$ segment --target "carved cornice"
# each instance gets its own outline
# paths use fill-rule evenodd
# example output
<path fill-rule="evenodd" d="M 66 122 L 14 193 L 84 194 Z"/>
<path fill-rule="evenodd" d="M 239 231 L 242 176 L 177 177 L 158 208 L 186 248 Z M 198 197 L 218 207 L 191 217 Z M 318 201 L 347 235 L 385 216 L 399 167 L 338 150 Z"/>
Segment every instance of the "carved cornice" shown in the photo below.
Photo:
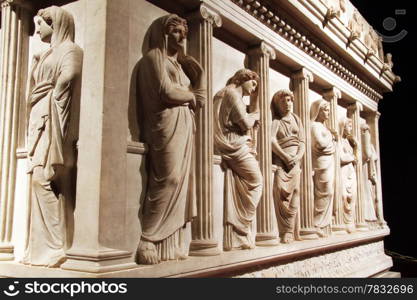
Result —
<path fill-rule="evenodd" d="M 334 99 L 334 98 L 339 99 L 341 98 L 341 92 L 338 88 L 334 87 L 331 88 L 326 90 L 325 89 L 322 95 L 325 100 L 330 101 Z"/>
<path fill-rule="evenodd" d="M 323 28 L 326 27 L 326 26 L 331 19 L 333 19 L 338 16 L 338 12 L 332 8 L 328 8 L 328 9 L 325 16 L 324 17 L 323 23 L 321 24 L 323 24 Z"/>
<path fill-rule="evenodd" d="M 229 0 L 260 21 L 278 34 L 283 37 L 337 75 L 366 95 L 370 98 L 377 102 L 382 99 L 382 95 L 369 86 L 351 71 L 340 63 L 333 57 L 328 54 L 311 41 L 307 36 L 303 34 L 292 25 L 287 22 L 279 13 L 261 4 L 261 1 L 247 0 Z"/>
<path fill-rule="evenodd" d="M 264 41 L 263 40 L 260 44 L 249 49 L 248 54 L 250 55 L 261 56 L 265 56 L 270 58 L 268 59 L 275 60 L 276 58 L 276 53 L 274 48 L 270 45 Z"/>
<path fill-rule="evenodd" d="M 222 25 L 222 20 L 220 15 L 213 9 L 206 4 L 202 3 L 199 8 L 195 12 L 191 13 L 187 19 L 192 21 L 193 20 L 204 20 L 208 22 L 214 27 L 221 27 Z"/>

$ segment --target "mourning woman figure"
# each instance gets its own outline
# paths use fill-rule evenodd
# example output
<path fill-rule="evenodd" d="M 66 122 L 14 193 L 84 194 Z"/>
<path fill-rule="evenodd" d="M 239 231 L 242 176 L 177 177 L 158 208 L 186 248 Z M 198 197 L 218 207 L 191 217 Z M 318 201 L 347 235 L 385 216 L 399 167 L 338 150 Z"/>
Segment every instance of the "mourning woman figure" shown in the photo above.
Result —
<path fill-rule="evenodd" d="M 330 232 L 332 220 L 333 201 L 334 193 L 335 167 L 335 160 L 334 156 L 336 144 L 337 134 L 329 130 L 326 123 L 330 115 L 330 110 L 329 103 L 323 98 L 312 103 L 310 113 L 311 120 L 312 154 L 312 161 L 314 173 L 313 179 L 314 183 L 314 224 L 318 234 L 322 237 L 328 236 Z"/>
<path fill-rule="evenodd" d="M 362 124 L 361 128 L 362 148 L 363 174 L 364 191 L 365 203 L 365 220 L 370 224 L 376 226 L 376 223 L 379 218 L 378 214 L 377 179 L 377 162 L 378 158 L 377 153 L 372 143 L 370 130 L 368 124 Z"/>
<path fill-rule="evenodd" d="M 22 262 L 27 264 L 53 267 L 57 267 L 65 260 L 66 234 L 65 202 L 73 195 L 71 189 L 71 174 L 75 156 L 76 124 L 77 116 L 72 114 L 74 105 L 73 88 L 81 73 L 82 59 L 82 51 L 74 42 L 74 23 L 72 15 L 59 7 L 53 6 L 39 11 L 35 19 L 38 34 L 43 42 L 50 43 L 50 48 L 44 52 L 34 56 L 30 76 L 29 96 L 27 106 L 27 142 L 29 169 L 31 184 L 30 222 L 27 247 Z"/>
<path fill-rule="evenodd" d="M 255 157 L 252 142 L 249 131 L 258 125 L 259 112 L 248 113 L 246 105 L 243 100 L 243 96 L 248 96 L 255 92 L 257 87 L 258 75 L 252 71 L 245 68 L 237 72 L 228 81 L 226 87 L 219 91 L 214 98 L 214 141 L 215 153 L 221 156 L 226 171 L 225 186 L 224 245 L 225 250 L 254 248 L 254 242 L 251 227 L 262 192 L 262 175 L 260 171 L 259 164 Z"/>
<path fill-rule="evenodd" d="M 300 180 L 301 170 L 300 163 L 305 151 L 305 146 L 303 128 L 301 121 L 292 111 L 293 107 L 293 92 L 285 90 L 280 90 L 273 96 L 272 103 L 272 111 L 273 115 L 272 128 L 272 139 L 273 161 L 277 168 L 274 179 L 274 185 L 273 192 L 276 212 L 281 241 L 284 243 L 290 243 L 295 239 L 300 241 L 299 232 L 299 220 L 300 190 Z"/>
<path fill-rule="evenodd" d="M 203 71 L 200 65 L 191 57 L 184 54 L 184 49 L 188 28 L 185 20 L 173 14 L 164 16 L 154 21 L 148 30 L 143 43 L 143 57 L 139 64 L 138 71 L 138 85 L 140 106 L 143 112 L 143 141 L 149 145 L 148 162 L 148 184 L 141 215 L 142 231 L 141 239 L 138 249 L 138 262 L 145 264 L 154 264 L 167 260 L 183 259 L 188 255 L 184 237 L 184 227 L 195 215 L 195 187 L 193 183 L 193 160 L 195 127 L 194 120 L 194 110 L 204 103 L 206 93 L 203 84 Z"/>
<path fill-rule="evenodd" d="M 355 167 L 357 160 L 355 155 L 357 142 L 352 135 L 352 120 L 348 118 L 342 118 L 339 123 L 339 130 L 341 138 L 340 144 L 340 151 L 341 181 L 341 191 L 343 207 L 343 220 L 348 232 L 351 233 L 355 231 L 355 211 L 357 195 L 357 181 Z"/>

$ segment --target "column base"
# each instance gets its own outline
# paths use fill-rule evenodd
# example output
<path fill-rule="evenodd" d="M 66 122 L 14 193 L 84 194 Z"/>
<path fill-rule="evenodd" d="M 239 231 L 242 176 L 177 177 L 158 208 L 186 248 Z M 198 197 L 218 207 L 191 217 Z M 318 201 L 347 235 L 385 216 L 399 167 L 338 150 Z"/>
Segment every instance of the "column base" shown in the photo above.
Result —
<path fill-rule="evenodd" d="M 312 228 L 304 228 L 300 230 L 300 236 L 302 240 L 312 240 L 319 239 L 319 237 L 317 233 L 316 229 Z"/>
<path fill-rule="evenodd" d="M 190 245 L 189 256 L 212 256 L 219 255 L 221 252 L 219 248 L 218 249 L 218 245 L 217 241 L 213 240 L 193 240 Z"/>
<path fill-rule="evenodd" d="M 10 261 L 14 260 L 14 247 L 12 244 L 8 243 L 0 243 L 0 261 Z"/>
<path fill-rule="evenodd" d="M 278 234 L 264 233 L 262 234 L 257 234 L 256 237 L 256 246 L 275 246 L 279 244 L 280 244 Z"/>
<path fill-rule="evenodd" d="M 332 225 L 331 230 L 332 234 L 339 235 L 343 235 L 348 234 L 347 229 L 345 225 Z"/>
<path fill-rule="evenodd" d="M 387 229 L 389 228 L 387 222 L 384 220 L 379 220 L 379 225 L 381 229 Z"/>
<path fill-rule="evenodd" d="M 368 224 L 364 223 L 359 223 L 357 224 L 356 225 L 356 229 L 359 231 L 364 232 L 369 231 L 369 227 Z"/>
<path fill-rule="evenodd" d="M 61 269 L 84 272 L 95 273 L 102 273 L 129 269 L 137 267 L 137 265 L 133 260 L 131 252 L 122 250 L 105 248 L 95 250 L 71 249 L 67 252 L 67 261 L 61 265 Z"/>

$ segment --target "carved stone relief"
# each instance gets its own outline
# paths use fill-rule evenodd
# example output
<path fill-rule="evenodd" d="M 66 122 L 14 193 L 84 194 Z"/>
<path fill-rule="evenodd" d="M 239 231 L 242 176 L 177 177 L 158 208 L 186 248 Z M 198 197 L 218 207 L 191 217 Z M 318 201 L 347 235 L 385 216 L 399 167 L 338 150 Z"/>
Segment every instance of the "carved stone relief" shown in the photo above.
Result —
<path fill-rule="evenodd" d="M 171 14 L 162 17 L 154 21 L 148 30 L 143 46 L 143 59 L 139 62 L 138 75 L 139 95 L 143 112 L 144 134 L 143 139 L 149 146 L 148 161 L 149 165 L 147 193 L 143 204 L 141 220 L 142 226 L 142 234 L 138 249 L 138 262 L 145 264 L 155 264 L 161 261 L 186 258 L 188 253 L 184 240 L 184 227 L 196 214 L 195 208 L 194 159 L 194 111 L 199 109 L 205 102 L 204 72 L 199 63 L 192 57 L 185 54 L 184 49 L 188 29 L 187 22 L 176 15 Z"/>
<path fill-rule="evenodd" d="M 310 112 L 311 122 L 312 148 L 312 155 L 314 190 L 314 224 L 320 237 L 324 237 L 329 235 L 332 218 L 333 207 L 335 166 L 334 155 L 336 148 L 336 141 L 338 137 L 337 133 L 329 130 L 325 122 L 329 120 L 330 112 L 329 103 L 323 98 L 312 103 Z"/>
<path fill-rule="evenodd" d="M 272 128 L 272 140 L 273 162 L 277 167 L 274 179 L 273 191 L 276 214 L 282 243 L 289 243 L 295 240 L 301 240 L 299 234 L 300 226 L 299 222 L 300 216 L 300 189 L 301 163 L 305 150 L 305 142 L 303 125 L 299 117 L 292 112 L 293 106 L 294 96 L 292 92 L 287 90 L 279 90 L 273 97 L 271 106 L 273 115 Z"/>
<path fill-rule="evenodd" d="M 277 7 L 261 6 L 262 1 L 230 0 L 228 4 L 200 3 L 199 9 L 184 14 L 188 21 L 172 13 L 154 20 L 154 13 L 144 20 L 124 23 L 125 28 L 133 29 L 130 40 L 143 36 L 142 57 L 134 67 L 130 88 L 137 89 L 137 112 L 140 127 L 140 150 L 135 158 L 144 167 L 137 171 L 128 163 L 126 172 L 134 191 L 122 196 L 121 210 L 129 209 L 140 218 L 119 217 L 97 193 L 98 214 L 136 229 L 125 234 L 130 243 L 128 251 L 106 248 L 105 242 L 117 243 L 102 233 L 109 228 L 97 230 L 98 240 L 87 245 L 92 249 L 76 270 L 69 262 L 84 255 L 84 231 L 73 252 L 67 250 L 72 241 L 71 221 L 75 196 L 75 169 L 78 120 L 73 90 L 81 76 L 83 51 L 74 43 L 74 22 L 71 15 L 61 8 L 53 6 L 39 11 L 36 21 L 37 31 L 44 42 L 52 44 L 49 50 L 34 56 L 30 78 L 27 121 L 27 143 L 30 185 L 30 216 L 27 246 L 22 263 L 77 271 L 102 273 L 120 271 L 119 265 L 108 261 L 124 259 L 125 267 L 140 270 L 122 274 L 141 274 L 145 270 L 168 276 L 203 270 L 200 265 L 193 268 L 194 260 L 144 267 L 170 260 L 183 260 L 190 256 L 220 255 L 217 259 L 205 258 L 202 265 L 222 269 L 228 257 L 233 265 L 242 263 L 234 255 L 242 255 L 253 261 L 277 250 L 286 259 L 295 254 L 306 255 L 321 247 L 338 248 L 337 241 L 343 241 L 343 247 L 352 247 L 350 241 L 364 244 L 369 241 L 366 231 L 349 236 L 346 244 L 343 236 L 312 241 L 318 236 L 327 238 L 337 226 L 353 234 L 363 222 L 366 228 L 379 229 L 383 218 L 379 160 L 378 127 L 368 119 L 359 132 L 360 111 L 355 111 L 355 117 L 337 120 L 335 110 L 339 100 L 345 105 L 357 96 L 357 104 L 367 105 L 364 117 L 375 111 L 374 101 L 381 96 L 352 71 L 327 54 L 294 27 L 279 15 Z M 329 84 L 330 77 L 323 76 L 307 61 L 302 61 L 291 75 L 291 90 L 280 90 L 270 99 L 269 71 L 277 72 L 292 59 L 290 52 L 284 59 L 274 53 L 282 53 L 263 40 L 248 40 L 238 35 L 240 26 L 236 17 L 253 19 L 247 33 L 250 37 L 255 26 L 266 24 L 288 46 L 295 46 L 315 59 L 319 68 L 331 70 L 358 88 L 354 94 L 337 80 Z M 382 243 L 375 246 L 342 250 L 311 258 L 276 267 L 266 271 L 275 276 L 347 276 L 356 270 L 354 264 L 364 264 L 363 256 L 381 258 Z M 356 10 L 348 24 L 354 38 L 363 39 L 371 51 L 381 55 L 380 38 Z M 225 84 L 213 79 L 212 68 L 237 70 L 242 65 L 227 61 L 238 52 L 249 59 L 248 69 L 238 70 L 214 97 L 212 87 Z M 348 16 L 352 11 L 348 0 L 321 0 L 335 12 Z M 213 58 L 213 30 L 218 40 L 234 50 L 224 54 L 222 64 Z M 242 12 L 227 15 L 222 9 L 234 3 L 246 9 Z M 309 96 L 322 89 L 324 98 L 310 104 Z M 131 52 L 141 52 L 136 49 L 127 51 L 126 66 L 137 62 Z M 223 250 L 252 249 L 258 246 L 256 250 L 221 253 L 220 239 L 223 234 Z M 115 151 L 123 159 L 132 144 Z M 236 41 L 229 36 L 231 22 L 236 27 Z M 137 25 L 153 21 L 145 34 Z M 392 68 L 392 57 L 388 54 L 385 58 L 386 67 Z M 106 51 L 105 66 L 115 64 Z M 111 26 L 106 28 L 102 39 L 113 33 Z M 96 53 L 85 42 L 84 53 Z M 375 231 L 375 241 L 388 233 Z M 86 113 L 104 113 L 92 106 Z M 161 16 L 165 8 L 161 5 L 154 10 Z M 93 266 L 86 270 L 84 263 L 87 259 Z M 286 245 L 276 247 L 278 238 Z M 258 249 L 269 244 L 271 250 Z M 222 17 L 226 29 L 220 28 Z M 89 222 L 83 219 L 79 228 Z M 102 265 L 96 267 L 96 256 Z M 250 96 L 250 105 L 243 100 Z M 217 159 L 213 173 L 214 154 Z M 109 149 L 103 144 L 103 154 Z M 132 199 L 140 193 L 140 200 Z M 169 272 L 160 271 L 167 266 Z M 114 124 L 112 119 L 105 126 Z"/>
<path fill-rule="evenodd" d="M 250 272 L 246 274 L 237 276 L 239 278 L 255 278 L 294 277 L 303 278 L 308 277 L 356 277 L 355 272 L 363 272 L 366 265 L 371 270 L 369 275 L 373 275 L 372 264 L 379 262 L 388 257 L 385 255 L 383 242 L 377 242 L 329 253 L 318 256 L 267 268 L 268 269 Z"/>
<path fill-rule="evenodd" d="M 365 204 L 365 219 L 368 223 L 373 224 L 377 222 L 378 218 L 378 203 L 377 182 L 378 178 L 377 173 L 377 161 L 378 159 L 376 151 L 372 144 L 370 130 L 368 124 L 362 124 L 361 128 L 362 148 L 363 177 Z"/>
<path fill-rule="evenodd" d="M 70 121 L 76 119 L 72 110 L 75 101 L 72 97 L 74 82 L 80 78 L 82 63 L 82 51 L 74 42 L 74 23 L 72 15 L 61 8 L 53 6 L 39 11 L 35 19 L 38 34 L 43 42 L 50 43 L 51 47 L 46 51 L 36 55 L 33 59 L 30 75 L 29 99 L 27 105 L 28 112 L 27 119 L 27 143 L 30 180 L 30 222 L 26 252 L 22 262 L 26 264 L 52 267 L 56 267 L 63 263 L 66 258 L 65 251 L 67 246 L 66 225 L 66 202 L 73 200 L 74 195 L 71 183 L 74 179 L 73 169 L 75 161 L 75 146 L 76 136 L 73 128 L 79 125 Z"/>
<path fill-rule="evenodd" d="M 342 118 L 339 123 L 340 127 L 340 141 L 339 145 L 341 176 L 341 194 L 343 210 L 343 220 L 346 225 L 347 233 L 351 233 L 355 231 L 355 215 L 357 196 L 357 183 L 355 167 L 357 163 L 356 154 L 356 147 L 357 143 L 355 139 L 352 135 L 352 120 L 348 118 Z"/>
<path fill-rule="evenodd" d="M 249 96 L 255 92 L 259 78 L 255 72 L 247 69 L 243 69 L 236 72 L 228 81 L 226 87 L 219 91 L 214 98 L 214 145 L 215 153 L 222 156 L 222 166 L 226 170 L 224 198 L 224 250 L 240 249 L 247 249 L 254 248 L 254 233 L 252 227 L 256 213 L 256 209 L 261 197 L 263 188 L 261 171 L 255 156 L 256 150 L 256 140 L 251 135 L 256 129 L 259 123 L 259 111 L 247 112 L 247 108 L 243 100 L 243 96 Z"/>

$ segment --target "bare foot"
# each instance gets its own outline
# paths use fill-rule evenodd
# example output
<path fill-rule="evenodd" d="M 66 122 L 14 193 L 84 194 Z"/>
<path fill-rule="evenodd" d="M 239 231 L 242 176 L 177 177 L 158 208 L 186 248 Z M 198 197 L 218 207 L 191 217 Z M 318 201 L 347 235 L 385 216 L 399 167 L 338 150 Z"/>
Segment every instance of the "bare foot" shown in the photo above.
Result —
<path fill-rule="evenodd" d="M 285 233 L 284 234 L 282 238 L 282 243 L 288 244 L 292 242 L 293 241 L 293 237 L 292 233 L 287 232 Z"/>
<path fill-rule="evenodd" d="M 66 261 L 66 256 L 64 255 L 57 257 L 50 261 L 50 262 L 47 267 L 50 268 L 56 268 L 58 267 Z"/>
<path fill-rule="evenodd" d="M 317 233 L 319 236 L 320 237 L 326 237 L 327 236 L 323 230 L 322 228 L 317 227 L 316 230 L 317 228 Z"/>
<path fill-rule="evenodd" d="M 176 248 L 175 251 L 175 258 L 178 260 L 183 260 L 187 259 L 188 256 L 184 250 L 180 248 Z"/>
<path fill-rule="evenodd" d="M 246 236 L 242 238 L 242 242 L 241 249 L 254 249 L 255 247 L 254 243 L 251 242 L 249 236 Z"/>
<path fill-rule="evenodd" d="M 141 240 L 139 246 L 137 253 L 138 257 L 138 262 L 141 264 L 158 264 L 159 262 L 157 251 L 155 246 L 152 242 L 146 241 Z"/>

